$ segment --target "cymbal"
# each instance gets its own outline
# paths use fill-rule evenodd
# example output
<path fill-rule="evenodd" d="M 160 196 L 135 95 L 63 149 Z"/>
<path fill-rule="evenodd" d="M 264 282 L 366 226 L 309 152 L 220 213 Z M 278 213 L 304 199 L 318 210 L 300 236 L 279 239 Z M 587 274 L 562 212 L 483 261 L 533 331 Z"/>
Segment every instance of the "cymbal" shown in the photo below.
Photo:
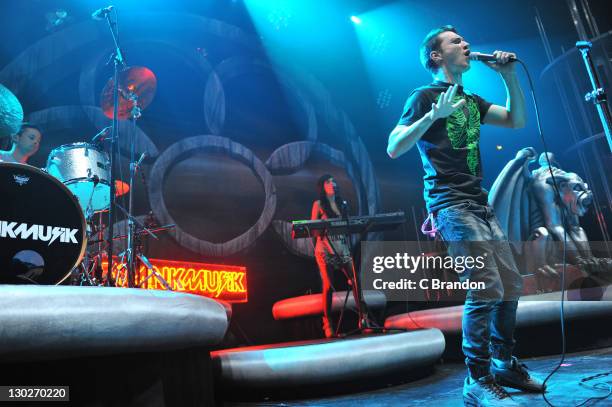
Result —
<path fill-rule="evenodd" d="M 119 96 L 118 119 L 130 119 L 133 115 L 135 106 L 141 110 L 145 109 L 152 101 L 156 91 L 156 78 L 153 72 L 145 67 L 135 67 L 126 68 L 119 73 Z M 107 82 L 101 94 L 101 105 L 105 116 L 112 120 L 113 116 L 113 97 L 114 79 L 112 76 Z M 139 117 L 139 112 L 135 117 Z"/>
<path fill-rule="evenodd" d="M 4 86 L 0 84 L 0 138 L 14 135 L 19 131 L 23 121 L 23 109 L 19 101 L 13 93 Z"/>
<path fill-rule="evenodd" d="M 128 184 L 127 183 L 120 180 L 115 180 L 115 196 L 118 197 L 122 196 L 128 193 L 130 189 Z"/>

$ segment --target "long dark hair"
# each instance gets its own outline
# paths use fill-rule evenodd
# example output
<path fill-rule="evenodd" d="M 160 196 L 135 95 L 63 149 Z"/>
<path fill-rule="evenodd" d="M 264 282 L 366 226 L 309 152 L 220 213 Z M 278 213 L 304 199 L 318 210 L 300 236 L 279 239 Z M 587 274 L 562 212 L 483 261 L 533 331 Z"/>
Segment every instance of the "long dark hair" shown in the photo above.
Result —
<path fill-rule="evenodd" d="M 324 183 L 331 178 L 335 178 L 329 174 L 324 174 L 319 178 L 317 182 L 317 186 L 319 194 L 319 199 L 321 207 L 328 218 L 334 218 L 339 216 L 332 209 L 327 198 L 324 187 Z M 338 209 L 342 212 L 343 202 L 344 200 L 341 196 L 339 192 L 339 188 L 337 185 L 335 195 L 335 201 Z M 339 214 L 342 216 L 342 213 Z"/>

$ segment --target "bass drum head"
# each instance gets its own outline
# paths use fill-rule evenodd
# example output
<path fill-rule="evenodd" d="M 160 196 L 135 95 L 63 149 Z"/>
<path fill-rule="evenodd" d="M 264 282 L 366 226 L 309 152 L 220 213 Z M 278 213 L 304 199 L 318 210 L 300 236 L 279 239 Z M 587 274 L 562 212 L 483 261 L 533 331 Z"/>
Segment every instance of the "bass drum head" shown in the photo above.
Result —
<path fill-rule="evenodd" d="M 43 171 L 28 165 L 9 163 L 0 163 L 0 283 L 19 284 L 42 284 L 49 285 L 62 283 L 80 262 L 85 252 L 86 244 L 86 227 L 84 215 L 77 200 L 61 182 Z"/>

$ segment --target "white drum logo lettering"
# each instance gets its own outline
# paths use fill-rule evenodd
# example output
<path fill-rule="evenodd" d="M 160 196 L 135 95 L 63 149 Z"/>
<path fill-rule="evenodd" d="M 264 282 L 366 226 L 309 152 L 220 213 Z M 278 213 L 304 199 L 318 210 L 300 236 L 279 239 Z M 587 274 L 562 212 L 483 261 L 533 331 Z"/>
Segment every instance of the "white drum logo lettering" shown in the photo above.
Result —
<path fill-rule="evenodd" d="M 0 238 L 10 238 L 15 239 L 19 238 L 25 240 L 29 239 L 33 240 L 48 241 L 48 245 L 50 245 L 58 239 L 62 243 L 68 243 L 79 244 L 75 237 L 79 229 L 74 229 L 63 227 L 40 225 L 35 224 L 29 225 L 26 223 L 21 223 L 6 221 L 0 221 Z"/>

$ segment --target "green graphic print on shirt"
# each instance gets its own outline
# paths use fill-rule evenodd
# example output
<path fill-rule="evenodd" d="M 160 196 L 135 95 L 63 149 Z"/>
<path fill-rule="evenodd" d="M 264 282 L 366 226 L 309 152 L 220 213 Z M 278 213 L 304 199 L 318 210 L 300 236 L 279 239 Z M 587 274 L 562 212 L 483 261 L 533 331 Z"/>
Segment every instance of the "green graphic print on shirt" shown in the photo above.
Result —
<path fill-rule="evenodd" d="M 452 102 L 453 104 L 464 98 L 466 99 L 466 105 L 456 110 L 447 118 L 446 123 L 447 133 L 452 145 L 453 149 L 468 148 L 467 161 L 467 165 L 471 174 L 476 175 L 479 163 L 479 147 L 480 125 L 480 114 L 478 106 L 473 97 L 466 95 L 455 95 Z M 467 112 L 469 117 L 465 117 Z M 440 98 L 440 94 L 436 101 Z"/>

